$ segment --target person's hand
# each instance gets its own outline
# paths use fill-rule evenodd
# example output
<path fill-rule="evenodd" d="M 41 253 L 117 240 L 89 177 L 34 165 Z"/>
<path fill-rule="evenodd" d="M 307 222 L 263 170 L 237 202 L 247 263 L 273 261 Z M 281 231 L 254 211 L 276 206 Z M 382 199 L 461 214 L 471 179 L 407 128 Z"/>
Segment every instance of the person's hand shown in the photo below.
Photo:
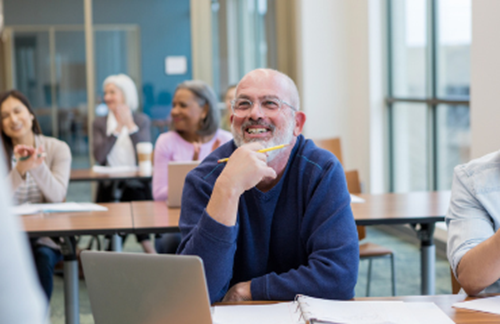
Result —
<path fill-rule="evenodd" d="M 121 104 L 117 106 L 115 113 L 115 117 L 117 121 L 118 124 L 116 130 L 117 132 L 121 132 L 122 128 L 126 127 L 130 130 L 136 127 L 136 125 L 134 122 L 131 109 L 126 105 L 122 104 Z"/>
<path fill-rule="evenodd" d="M 227 226 L 234 226 L 237 218 L 237 210 L 240 196 L 246 191 L 254 187 L 264 179 L 276 179 L 277 175 L 274 169 L 267 165 L 267 154 L 256 152 L 264 147 L 259 143 L 250 143 L 242 146 L 233 152 L 223 170 L 216 181 L 211 197 L 206 209 L 207 213 L 216 221 Z"/>
<path fill-rule="evenodd" d="M 16 169 L 24 179 L 27 171 L 34 169 L 40 165 L 45 160 L 45 156 L 44 151 L 42 145 L 36 149 L 30 146 L 24 145 L 16 145 L 13 150 L 14 156 L 17 160 Z"/>
<path fill-rule="evenodd" d="M 267 155 L 264 153 L 260 153 L 257 151 L 264 148 L 261 143 L 257 142 L 243 145 L 233 152 L 217 181 L 224 186 L 229 186 L 236 190 L 239 195 L 243 194 L 247 190 L 253 188 L 265 178 L 275 179 L 277 176 L 276 171 L 267 165 Z"/>
<path fill-rule="evenodd" d="M 220 139 L 216 139 L 213 145 L 212 146 L 211 150 L 213 151 L 217 149 L 219 147 L 221 143 Z"/>
<path fill-rule="evenodd" d="M 246 281 L 248 282 L 242 282 L 237 284 L 230 288 L 224 297 L 222 301 L 225 302 L 231 302 L 248 301 L 252 300 L 251 289 L 251 281 Z"/>
<path fill-rule="evenodd" d="M 199 142 L 193 142 L 194 150 L 192 161 L 197 161 L 199 159 L 199 155 L 201 148 L 201 143 Z"/>

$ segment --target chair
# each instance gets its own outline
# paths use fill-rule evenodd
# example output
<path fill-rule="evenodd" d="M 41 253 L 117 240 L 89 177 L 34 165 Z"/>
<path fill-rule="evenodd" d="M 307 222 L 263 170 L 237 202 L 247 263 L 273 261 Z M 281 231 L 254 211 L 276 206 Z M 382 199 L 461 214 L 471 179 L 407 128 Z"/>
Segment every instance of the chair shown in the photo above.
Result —
<path fill-rule="evenodd" d="M 313 139 L 313 142 L 319 147 L 329 151 L 335 155 L 343 166 L 343 161 L 342 157 L 341 146 L 340 138 L 336 137 L 337 138 L 321 139 Z"/>
<path fill-rule="evenodd" d="M 395 263 L 394 256 L 394 252 L 391 250 L 382 246 L 370 242 L 360 243 L 359 249 L 360 253 L 360 260 L 368 260 L 368 270 L 366 292 L 366 296 L 370 296 L 370 286 L 372 274 L 372 261 L 376 258 L 389 258 L 391 262 L 391 269 L 392 291 L 394 297 L 396 294 Z M 357 170 L 345 172 L 348 189 L 350 193 L 354 194 L 361 193 L 361 188 L 359 179 L 359 175 Z M 363 240 L 366 236 L 366 230 L 364 226 L 357 226 L 359 241 Z"/>

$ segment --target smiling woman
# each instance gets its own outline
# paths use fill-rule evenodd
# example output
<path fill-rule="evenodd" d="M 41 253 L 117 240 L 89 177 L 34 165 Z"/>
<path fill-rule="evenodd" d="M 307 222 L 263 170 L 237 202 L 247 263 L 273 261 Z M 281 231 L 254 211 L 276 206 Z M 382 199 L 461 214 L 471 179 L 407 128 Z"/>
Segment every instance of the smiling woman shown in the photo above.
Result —
<path fill-rule="evenodd" d="M 11 90 L 0 95 L 0 112 L 1 120 L 0 127 L 2 142 L 5 151 L 6 163 L 9 173 L 7 177 L 13 191 L 12 198 L 14 204 L 50 202 L 61 202 L 65 199 L 69 180 L 71 160 L 71 152 L 67 144 L 54 138 L 43 136 L 37 120 L 29 102 L 23 94 L 15 90 Z M 54 265 L 63 258 L 59 247 L 51 238 L 43 237 L 31 240 L 31 244 L 39 277 L 43 288 L 49 300 L 52 290 L 52 279 Z"/>

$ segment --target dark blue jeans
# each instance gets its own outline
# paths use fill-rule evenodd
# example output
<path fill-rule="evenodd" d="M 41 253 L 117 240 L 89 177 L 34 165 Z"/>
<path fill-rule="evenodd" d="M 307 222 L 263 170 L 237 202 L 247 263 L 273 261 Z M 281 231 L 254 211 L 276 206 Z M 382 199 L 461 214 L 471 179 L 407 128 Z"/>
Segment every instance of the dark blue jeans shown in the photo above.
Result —
<path fill-rule="evenodd" d="M 34 245 L 32 248 L 36 267 L 40 282 L 49 302 L 52 293 L 53 287 L 53 281 L 54 267 L 59 261 L 63 260 L 63 256 L 61 252 L 53 249 L 46 246 L 40 245 Z"/>

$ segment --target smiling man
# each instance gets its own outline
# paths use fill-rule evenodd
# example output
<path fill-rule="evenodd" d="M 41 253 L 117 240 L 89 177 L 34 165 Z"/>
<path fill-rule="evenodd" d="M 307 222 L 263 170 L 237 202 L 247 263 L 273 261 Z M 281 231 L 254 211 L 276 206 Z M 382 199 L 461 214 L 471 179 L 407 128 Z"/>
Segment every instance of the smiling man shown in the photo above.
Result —
<path fill-rule="evenodd" d="M 180 223 L 182 241 L 177 253 L 198 255 L 203 259 L 211 301 L 268 300 L 291 300 L 298 294 L 335 299 L 349 299 L 353 297 L 358 268 L 358 239 L 342 166 L 334 155 L 315 146 L 313 142 L 300 135 L 306 119 L 305 114 L 299 110 L 299 95 L 294 82 L 287 76 L 275 70 L 257 69 L 247 74 L 238 85 L 235 99 L 232 104 L 232 129 L 234 140 L 225 144 L 211 154 L 187 176 L 183 194 Z M 289 143 L 284 149 L 259 154 L 260 149 Z M 229 157 L 228 163 L 218 163 L 218 159 Z"/>

